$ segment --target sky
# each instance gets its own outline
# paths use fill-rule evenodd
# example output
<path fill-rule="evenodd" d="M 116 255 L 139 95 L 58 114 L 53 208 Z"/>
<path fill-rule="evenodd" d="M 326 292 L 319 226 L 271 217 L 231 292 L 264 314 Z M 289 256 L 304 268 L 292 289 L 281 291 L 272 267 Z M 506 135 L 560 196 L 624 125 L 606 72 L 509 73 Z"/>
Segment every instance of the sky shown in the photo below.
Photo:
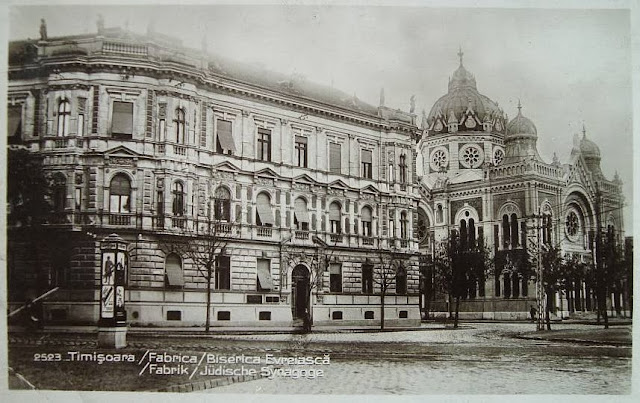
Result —
<path fill-rule="evenodd" d="M 555 151 L 562 162 L 567 162 L 576 135 L 585 127 L 588 138 L 596 142 L 601 149 L 603 174 L 610 179 L 618 172 L 624 183 L 625 207 L 624 216 L 627 233 L 631 235 L 633 194 L 631 27 L 629 10 L 620 9 L 441 8 L 423 6 L 335 6 L 317 5 L 255 5 L 81 6 L 73 5 L 13 7 L 9 10 L 9 39 L 38 38 L 40 18 L 45 18 L 49 37 L 96 32 L 97 14 L 103 14 L 106 27 L 120 26 L 143 34 L 151 21 L 156 31 L 182 40 L 184 45 L 200 50 L 204 36 L 210 52 L 232 59 L 257 64 L 282 73 L 302 75 L 308 80 L 334 87 L 373 105 L 378 105 L 380 89 L 385 88 L 385 105 L 409 111 L 410 97 L 416 95 L 416 112 L 429 111 L 437 99 L 446 93 L 448 78 L 458 66 L 458 48 L 463 48 L 465 68 L 475 75 L 479 91 L 498 103 L 511 118 L 516 115 L 518 99 L 522 102 L 522 112 L 536 124 L 538 132 L 538 149 L 545 160 L 550 161 Z"/>

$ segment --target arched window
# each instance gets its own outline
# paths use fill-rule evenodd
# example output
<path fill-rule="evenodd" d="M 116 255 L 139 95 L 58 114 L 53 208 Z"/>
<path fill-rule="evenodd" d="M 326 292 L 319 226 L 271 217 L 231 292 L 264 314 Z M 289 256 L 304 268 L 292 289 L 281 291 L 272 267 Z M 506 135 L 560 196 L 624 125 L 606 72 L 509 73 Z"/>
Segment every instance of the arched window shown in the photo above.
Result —
<path fill-rule="evenodd" d="M 336 234 L 342 234 L 341 221 L 341 205 L 337 202 L 332 202 L 329 207 L 330 232 Z"/>
<path fill-rule="evenodd" d="M 109 208 L 111 213 L 126 213 L 130 212 L 131 185 L 127 176 L 123 174 L 118 174 L 111 179 L 109 190 L 110 204 Z"/>
<path fill-rule="evenodd" d="M 407 213 L 403 211 L 400 216 L 400 225 L 401 239 L 407 239 L 408 237 L 408 222 Z"/>
<path fill-rule="evenodd" d="M 393 164 L 389 164 L 389 168 L 388 179 L 389 183 L 393 183 L 395 181 L 394 172 L 394 166 Z"/>
<path fill-rule="evenodd" d="M 551 213 L 547 213 L 543 215 L 543 243 L 546 244 L 550 244 L 552 241 L 552 217 Z"/>
<path fill-rule="evenodd" d="M 53 181 L 52 191 L 53 195 L 53 206 L 54 212 L 63 212 L 66 207 L 66 198 L 67 194 L 66 181 L 66 177 L 60 173 L 54 174 Z"/>
<path fill-rule="evenodd" d="M 405 184 L 407 181 L 407 170 L 406 159 L 406 155 L 402 154 L 404 155 L 400 155 L 399 160 L 400 160 L 399 165 L 399 169 L 400 183 Z"/>
<path fill-rule="evenodd" d="M 438 223 L 442 223 L 444 219 L 443 210 L 443 206 L 440 204 L 438 204 L 437 208 L 437 212 L 436 214 Z"/>
<path fill-rule="evenodd" d="M 71 108 L 69 100 L 62 100 L 59 104 L 58 108 L 57 125 L 57 136 L 68 136 L 69 133 L 70 115 Z"/>
<path fill-rule="evenodd" d="M 216 189 L 214 196 L 214 216 L 215 220 L 224 221 L 229 222 L 231 213 L 231 199 L 229 190 L 226 188 L 221 186 Z"/>
<path fill-rule="evenodd" d="M 176 142 L 179 144 L 185 144 L 185 129 L 186 123 L 185 112 L 182 108 L 177 108 L 175 112 L 176 117 L 174 120 L 175 128 L 175 132 Z"/>
<path fill-rule="evenodd" d="M 182 182 L 176 181 L 174 183 L 172 191 L 173 195 L 173 200 L 172 211 L 174 216 L 180 216 L 184 215 L 185 208 L 184 204 L 185 200 L 184 188 Z"/>
<path fill-rule="evenodd" d="M 182 267 L 182 260 L 179 255 L 172 253 L 166 257 L 165 266 L 165 285 L 168 287 L 182 287 L 184 284 L 184 279 Z"/>
<path fill-rule="evenodd" d="M 363 237 L 371 237 L 372 235 L 372 211 L 370 207 L 366 206 L 361 209 L 362 232 Z"/>
<path fill-rule="evenodd" d="M 473 218 L 469 218 L 468 223 L 468 242 L 471 247 L 475 246 L 476 236 L 475 222 Z"/>
<path fill-rule="evenodd" d="M 511 243 L 511 228 L 509 222 L 509 217 L 506 213 L 502 218 L 502 230 L 503 246 L 505 249 L 508 248 Z"/>
<path fill-rule="evenodd" d="M 294 205 L 295 210 L 294 213 L 294 224 L 297 230 L 309 231 L 309 215 L 306 200 L 300 197 L 295 200 Z"/>
<path fill-rule="evenodd" d="M 512 212 L 511 217 L 511 244 L 513 248 L 515 248 L 519 246 L 519 240 L 518 233 L 519 235 L 518 223 L 518 219 L 516 214 Z"/>
<path fill-rule="evenodd" d="M 462 219 L 461 221 L 460 219 L 460 245 L 462 250 L 466 250 L 467 248 L 468 242 L 467 244 L 468 238 L 467 225 L 466 220 Z"/>
<path fill-rule="evenodd" d="M 271 207 L 269 195 L 265 192 L 262 192 L 257 195 L 256 200 L 256 225 L 261 226 L 265 226 L 272 227 L 275 221 Z"/>

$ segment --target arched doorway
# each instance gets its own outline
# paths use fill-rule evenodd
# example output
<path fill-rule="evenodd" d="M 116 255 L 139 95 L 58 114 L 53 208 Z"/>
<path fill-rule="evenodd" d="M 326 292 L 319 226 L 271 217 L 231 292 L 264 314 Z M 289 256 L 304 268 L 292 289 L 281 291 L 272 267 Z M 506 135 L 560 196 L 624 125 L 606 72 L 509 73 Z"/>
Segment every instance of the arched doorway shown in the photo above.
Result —
<path fill-rule="evenodd" d="M 303 319 L 305 315 L 305 311 L 308 309 L 309 301 L 309 285 L 310 287 L 309 278 L 309 270 L 303 265 L 298 265 L 293 269 L 291 282 L 292 288 L 292 311 L 294 319 Z"/>

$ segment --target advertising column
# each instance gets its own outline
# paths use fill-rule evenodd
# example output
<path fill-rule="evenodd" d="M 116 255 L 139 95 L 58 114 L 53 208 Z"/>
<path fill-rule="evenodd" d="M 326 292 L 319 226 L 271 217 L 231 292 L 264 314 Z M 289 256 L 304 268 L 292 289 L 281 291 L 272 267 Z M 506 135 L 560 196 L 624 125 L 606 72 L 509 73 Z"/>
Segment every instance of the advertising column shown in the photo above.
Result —
<path fill-rule="evenodd" d="M 98 339 L 98 345 L 105 347 L 121 348 L 126 346 L 126 332 L 125 289 L 127 276 L 128 262 L 127 243 L 116 234 L 111 234 L 101 241 L 101 260 L 100 275 L 101 279 L 100 296 L 100 313 Z"/>

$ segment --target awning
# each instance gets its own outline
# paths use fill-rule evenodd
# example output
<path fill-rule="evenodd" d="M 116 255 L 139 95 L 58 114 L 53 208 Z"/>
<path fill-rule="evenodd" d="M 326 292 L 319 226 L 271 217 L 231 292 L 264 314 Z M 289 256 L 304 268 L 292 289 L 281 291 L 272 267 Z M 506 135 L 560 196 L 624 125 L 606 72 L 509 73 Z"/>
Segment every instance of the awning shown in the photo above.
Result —
<path fill-rule="evenodd" d="M 217 120 L 217 132 L 218 140 L 222 148 L 230 151 L 235 152 L 235 144 L 232 133 L 232 122 L 224 120 Z"/>
<path fill-rule="evenodd" d="M 113 104 L 112 127 L 112 133 L 119 134 L 133 134 L 133 103 L 127 102 L 121 102 L 115 101 Z"/>
<path fill-rule="evenodd" d="M 174 263 L 168 261 L 166 265 L 166 274 L 168 285 L 173 286 L 184 286 L 184 280 L 182 270 L 180 266 Z"/>
<path fill-rule="evenodd" d="M 335 202 L 333 202 L 329 207 L 329 219 L 333 221 L 340 221 L 341 215 L 341 210 L 339 205 Z"/>
<path fill-rule="evenodd" d="M 298 222 L 303 223 L 309 223 L 309 215 L 306 204 L 303 200 L 299 199 L 297 199 L 295 203 L 295 211 L 294 213 L 296 218 Z"/>
<path fill-rule="evenodd" d="M 362 150 L 362 162 L 365 163 L 372 163 L 372 151 L 368 150 Z"/>
<path fill-rule="evenodd" d="M 270 290 L 274 288 L 272 279 L 269 268 L 267 265 L 266 267 L 259 264 L 257 272 L 260 289 L 266 290 Z M 268 261 L 267 264 L 268 265 Z"/>
<path fill-rule="evenodd" d="M 266 224 L 274 225 L 275 220 L 274 219 L 272 211 L 270 205 L 264 203 L 258 202 L 257 207 L 257 212 L 260 219 L 263 225 Z"/>
<path fill-rule="evenodd" d="M 8 137 L 15 136 L 19 136 L 21 131 L 22 107 L 16 107 L 8 106 Z"/>
<path fill-rule="evenodd" d="M 329 267 L 330 273 L 331 274 L 341 274 L 341 264 L 337 263 L 331 263 Z"/>

